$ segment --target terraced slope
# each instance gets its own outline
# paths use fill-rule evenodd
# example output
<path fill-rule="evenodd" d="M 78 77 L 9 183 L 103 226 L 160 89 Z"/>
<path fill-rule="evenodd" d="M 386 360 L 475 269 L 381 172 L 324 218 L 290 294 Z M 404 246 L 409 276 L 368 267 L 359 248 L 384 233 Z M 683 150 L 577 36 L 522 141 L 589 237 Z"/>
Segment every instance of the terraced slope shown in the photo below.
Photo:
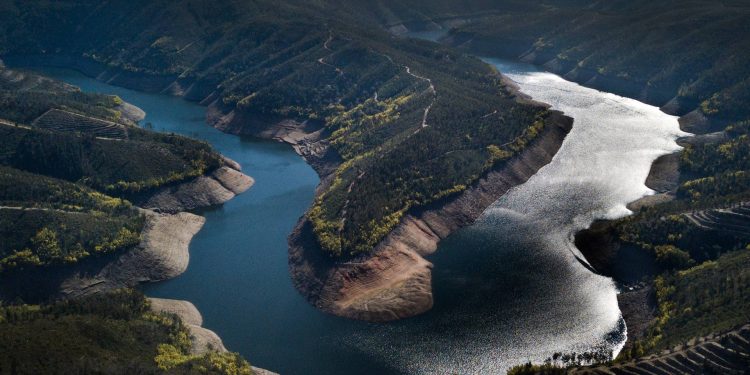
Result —
<path fill-rule="evenodd" d="M 730 208 L 703 210 L 695 211 L 683 214 L 692 224 L 705 231 L 712 231 L 746 237 L 750 237 L 750 203 L 746 202 L 741 202 Z"/>
<path fill-rule="evenodd" d="M 112 95 L 92 94 L 82 93 L 77 87 L 29 72 L 7 68 L 0 59 L 0 118 L 15 123 L 29 124 L 52 109 L 60 109 L 73 113 L 112 122 L 119 122 L 132 124 L 122 112 L 122 101 L 117 97 Z"/>
<path fill-rule="evenodd" d="M 731 331 L 690 340 L 688 343 L 674 347 L 657 354 L 614 365 L 572 370 L 568 373 L 576 374 L 639 375 L 705 374 L 719 374 L 736 375 L 747 374 L 750 367 L 750 324 Z"/>
<path fill-rule="evenodd" d="M 127 130 L 124 125 L 113 122 L 82 115 L 59 109 L 51 109 L 32 122 L 31 125 L 42 129 L 64 132 L 73 132 L 90 135 L 101 138 L 114 139 L 127 139 L 128 135 Z"/>

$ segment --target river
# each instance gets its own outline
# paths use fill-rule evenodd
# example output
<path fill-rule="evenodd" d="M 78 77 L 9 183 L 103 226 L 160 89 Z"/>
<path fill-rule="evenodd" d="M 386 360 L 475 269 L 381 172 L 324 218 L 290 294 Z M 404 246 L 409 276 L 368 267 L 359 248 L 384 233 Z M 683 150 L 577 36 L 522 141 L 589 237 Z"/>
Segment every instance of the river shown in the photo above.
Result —
<path fill-rule="evenodd" d="M 186 273 L 175 279 L 143 288 L 149 296 L 191 300 L 204 316 L 204 326 L 217 332 L 230 350 L 240 352 L 255 365 L 285 374 L 502 373 L 510 366 L 530 361 L 542 361 L 557 351 L 580 352 L 602 347 L 617 353 L 627 334 L 616 301 L 617 288 L 610 279 L 593 274 L 578 261 L 571 235 L 597 218 L 625 216 L 625 204 L 651 192 L 643 185 L 653 159 L 678 149 L 674 139 L 681 135 L 675 118 L 640 102 L 585 88 L 525 64 L 488 60 L 518 83 L 523 92 L 575 118 L 574 128 L 552 162 L 525 184 L 512 190 L 487 210 L 477 223 L 444 240 L 430 260 L 436 265 L 433 274 L 435 308 L 422 316 L 388 324 L 371 324 L 333 317 L 315 310 L 294 290 L 287 272 L 287 235 L 312 201 L 318 177 L 288 146 L 274 142 L 246 139 L 222 133 L 204 124 L 204 107 L 170 96 L 143 93 L 107 85 L 69 70 L 45 69 L 41 72 L 91 91 L 115 94 L 145 110 L 154 130 L 179 133 L 206 140 L 219 151 L 238 162 L 257 182 L 250 190 L 219 208 L 202 211 L 208 221 L 190 245 L 191 261 Z"/>

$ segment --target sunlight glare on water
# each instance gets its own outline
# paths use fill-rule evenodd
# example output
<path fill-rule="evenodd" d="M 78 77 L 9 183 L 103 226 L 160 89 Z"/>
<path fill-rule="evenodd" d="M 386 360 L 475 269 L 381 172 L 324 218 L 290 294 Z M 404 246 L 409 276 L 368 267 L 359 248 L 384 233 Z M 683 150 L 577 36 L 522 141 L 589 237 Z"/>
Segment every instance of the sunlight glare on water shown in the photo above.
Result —
<path fill-rule="evenodd" d="M 156 130 L 182 133 L 209 141 L 218 150 L 241 163 L 256 180 L 254 188 L 218 208 L 203 212 L 208 221 L 190 245 L 191 259 L 187 272 L 175 279 L 146 288 L 149 296 L 185 299 L 197 304 L 204 318 L 204 326 L 217 332 L 231 351 L 239 351 L 254 364 L 285 374 L 347 374 L 354 369 L 361 374 L 405 373 L 416 374 L 495 374 L 519 363 L 542 361 L 556 352 L 583 352 L 602 345 L 616 352 L 622 345 L 625 333 L 616 299 L 616 287 L 610 279 L 593 274 L 577 261 L 571 235 L 597 218 L 612 218 L 627 214 L 625 204 L 651 192 L 643 185 L 651 163 L 657 156 L 678 150 L 675 138 L 681 135 L 675 118 L 636 101 L 582 87 L 552 74 L 540 72 L 527 65 L 489 61 L 518 83 L 523 92 L 575 118 L 574 128 L 551 163 L 492 205 L 477 223 L 447 238 L 430 260 L 436 265 L 433 271 L 434 309 L 421 316 L 388 324 L 371 324 L 334 317 L 313 309 L 294 289 L 288 276 L 286 236 L 312 200 L 317 176 L 290 148 L 279 144 L 243 140 L 206 126 L 203 108 L 179 99 L 113 87 L 68 71 L 49 70 L 48 74 L 80 86 L 86 91 L 113 93 L 145 109 Z"/>
<path fill-rule="evenodd" d="M 504 373 L 509 367 L 529 361 L 542 362 L 556 352 L 577 353 L 603 348 L 617 354 L 624 343 L 626 331 L 617 303 L 617 289 L 612 280 L 592 273 L 577 260 L 580 254 L 573 244 L 573 234 L 600 218 L 617 218 L 629 214 L 626 204 L 653 192 L 643 184 L 656 157 L 680 150 L 675 139 L 688 134 L 680 131 L 677 118 L 638 101 L 583 87 L 525 64 L 488 60 L 518 84 L 522 92 L 574 118 L 574 127 L 553 160 L 526 183 L 513 189 L 490 207 L 476 223 L 445 240 L 432 260 L 435 264 L 434 274 L 435 306 L 433 311 L 408 323 L 396 324 L 379 337 L 362 335 L 358 342 L 377 347 L 384 358 L 396 358 L 398 366 L 411 373 Z"/>

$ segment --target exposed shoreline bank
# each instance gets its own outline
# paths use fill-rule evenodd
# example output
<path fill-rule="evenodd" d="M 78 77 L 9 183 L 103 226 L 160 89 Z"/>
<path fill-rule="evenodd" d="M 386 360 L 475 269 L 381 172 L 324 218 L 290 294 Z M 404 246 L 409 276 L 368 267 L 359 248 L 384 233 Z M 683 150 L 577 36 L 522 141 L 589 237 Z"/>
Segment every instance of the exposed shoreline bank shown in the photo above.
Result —
<path fill-rule="evenodd" d="M 423 258 L 436 250 L 438 242 L 461 227 L 471 224 L 487 207 L 513 186 L 523 183 L 551 160 L 572 126 L 572 119 L 552 110 L 550 121 L 537 139 L 520 154 L 495 171 L 490 172 L 465 192 L 410 213 L 401 222 L 385 239 L 378 244 L 372 254 L 355 262 L 338 263 L 322 254 L 303 216 L 289 239 L 289 266 L 295 287 L 314 305 L 324 311 L 349 318 L 373 321 L 388 321 L 417 315 L 432 308 L 431 263 Z M 289 144 L 317 171 L 321 179 L 318 192 L 328 184 L 341 159 L 328 145 L 322 124 L 279 118 L 268 118 L 223 110 L 214 91 L 195 96 L 195 90 L 169 90 L 177 84 L 186 85 L 171 77 L 161 77 L 159 85 L 129 72 L 120 72 L 85 59 L 64 57 L 53 59 L 52 65 L 76 69 L 89 76 L 108 83 L 145 91 L 168 93 L 207 105 L 207 120 L 209 124 L 226 133 L 276 140 Z M 533 101 L 505 79 L 510 90 L 522 101 Z M 45 62 L 38 57 L 31 57 L 30 64 Z"/>
<path fill-rule="evenodd" d="M 432 307 L 431 270 L 432 264 L 424 258 L 437 250 L 438 242 L 461 228 L 474 222 L 486 208 L 511 188 L 524 182 L 552 159 L 572 126 L 572 120 L 556 111 L 540 136 L 520 154 L 501 167 L 489 172 L 465 191 L 457 195 L 408 213 L 394 229 L 375 248 L 368 256 L 344 262 L 334 260 L 324 255 L 314 237 L 309 221 L 303 216 L 289 237 L 290 251 L 289 265 L 295 287 L 312 303 L 321 310 L 344 317 L 362 320 L 380 322 L 400 319 L 424 313 Z"/>
<path fill-rule="evenodd" d="M 193 238 L 202 228 L 206 219 L 189 211 L 221 205 L 249 189 L 254 183 L 253 178 L 242 173 L 240 164 L 221 154 L 221 165 L 214 170 L 197 177 L 164 186 L 130 198 L 145 220 L 140 243 L 133 248 L 122 252 L 83 260 L 77 265 L 33 270 L 28 275 L 19 273 L 3 277 L 0 297 L 11 298 L 21 298 L 28 302 L 42 302 L 50 300 L 72 299 L 123 288 L 134 288 L 146 283 L 160 282 L 177 277 L 186 271 L 190 259 L 189 246 Z M 200 313 L 191 302 L 149 298 L 153 311 L 176 313 L 189 329 L 193 343 L 192 354 L 203 354 L 211 350 L 227 352 L 219 335 L 201 326 L 202 320 Z M 126 101 L 114 108 L 121 113 L 120 121 L 127 126 L 135 126 L 146 117 L 146 111 Z M 276 373 L 253 367 L 254 372 L 263 375 Z M 42 65 L 30 64 L 35 67 Z"/>
<path fill-rule="evenodd" d="M 212 351 L 216 351 L 221 353 L 228 352 L 221 339 L 215 332 L 203 327 L 203 317 L 197 308 L 189 301 L 169 299 L 155 298 L 149 297 L 148 300 L 151 306 L 151 310 L 158 313 L 176 314 L 182 321 L 189 331 L 192 344 L 191 350 L 191 354 L 196 355 L 202 355 Z M 252 366 L 253 375 L 279 375 L 270 371 Z"/>
<path fill-rule="evenodd" d="M 696 135 L 677 140 L 680 145 L 701 143 L 705 139 L 723 136 L 722 130 L 725 124 L 721 121 L 709 119 L 697 109 L 697 103 L 686 103 L 673 93 L 654 90 L 646 84 L 602 75 L 598 72 L 584 69 L 569 61 L 563 61 L 556 56 L 539 53 L 531 46 L 519 45 L 498 49 L 495 43 L 475 39 L 465 35 L 447 33 L 439 41 L 475 54 L 518 60 L 538 66 L 547 71 L 584 86 L 638 100 L 658 107 L 665 113 L 679 117 L 680 130 Z M 656 304 L 654 293 L 648 285 L 641 282 L 642 278 L 654 272 L 655 266 L 652 259 L 648 259 L 631 246 L 620 244 L 614 234 L 609 229 L 606 220 L 600 220 L 575 235 L 575 243 L 587 261 L 597 273 L 613 278 L 622 287 L 618 297 L 618 304 L 628 328 L 626 347 L 636 339 L 643 337 L 655 315 Z M 626 207 L 634 212 L 675 198 L 680 181 L 680 151 L 658 157 L 653 163 L 644 184 L 655 192 L 630 203 Z M 433 31 L 449 29 L 473 17 L 456 17 L 438 21 L 412 22 L 408 25 L 416 30 Z M 391 25 L 390 30 L 396 34 L 403 35 L 411 31 L 405 23 Z"/>

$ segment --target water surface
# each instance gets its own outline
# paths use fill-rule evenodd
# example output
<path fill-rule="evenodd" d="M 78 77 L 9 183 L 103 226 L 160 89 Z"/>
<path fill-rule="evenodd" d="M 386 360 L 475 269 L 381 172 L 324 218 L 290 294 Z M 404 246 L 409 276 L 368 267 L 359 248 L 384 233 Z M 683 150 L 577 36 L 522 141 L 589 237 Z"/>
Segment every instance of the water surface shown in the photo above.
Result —
<path fill-rule="evenodd" d="M 143 93 L 110 86 L 67 70 L 44 70 L 48 74 L 94 92 L 114 93 L 145 110 L 155 130 L 179 133 L 209 141 L 221 152 L 240 163 L 246 173 L 256 178 L 256 186 L 221 207 L 203 212 L 208 221 L 190 245 L 191 259 L 187 272 L 175 279 L 145 288 L 149 296 L 191 300 L 204 315 L 204 326 L 217 332 L 230 350 L 240 352 L 254 364 L 286 374 L 503 373 L 509 366 L 530 360 L 541 361 L 558 351 L 584 351 L 603 346 L 616 352 L 623 343 L 625 331 L 616 300 L 616 288 L 611 280 L 591 273 L 579 263 L 571 235 L 598 217 L 616 217 L 627 213 L 624 204 L 650 192 L 643 184 L 653 158 L 677 149 L 674 139 L 679 135 L 676 119 L 640 102 L 585 88 L 524 64 L 490 61 L 519 84 L 522 91 L 575 117 L 575 126 L 551 164 L 525 184 L 515 188 L 486 211 L 478 223 L 444 240 L 434 257 L 435 309 L 421 316 L 389 324 L 370 324 L 333 317 L 313 309 L 293 288 L 288 274 L 286 237 L 310 203 L 318 180 L 313 171 L 287 146 L 271 142 L 246 140 L 219 132 L 204 123 L 204 108 L 177 98 Z"/>
<path fill-rule="evenodd" d="M 476 224 L 458 232 L 443 242 L 431 260 L 435 265 L 433 281 L 436 305 L 432 312 L 407 324 L 388 327 L 383 336 L 372 339 L 369 346 L 378 348 L 378 352 L 413 373 L 504 373 L 508 367 L 529 361 L 540 362 L 558 352 L 569 353 L 602 350 L 618 354 L 628 333 L 617 304 L 617 288 L 611 279 L 591 273 L 582 263 L 582 256 L 573 243 L 573 235 L 599 218 L 616 218 L 629 214 L 625 204 L 653 192 L 644 185 L 652 162 L 659 156 L 679 150 L 675 140 L 682 135 L 676 117 L 664 114 L 658 108 L 612 94 L 586 88 L 526 64 L 493 59 L 485 59 L 518 84 L 521 90 L 536 100 L 550 104 L 575 119 L 573 129 L 552 161 L 524 184 L 513 189 L 488 208 Z"/>

